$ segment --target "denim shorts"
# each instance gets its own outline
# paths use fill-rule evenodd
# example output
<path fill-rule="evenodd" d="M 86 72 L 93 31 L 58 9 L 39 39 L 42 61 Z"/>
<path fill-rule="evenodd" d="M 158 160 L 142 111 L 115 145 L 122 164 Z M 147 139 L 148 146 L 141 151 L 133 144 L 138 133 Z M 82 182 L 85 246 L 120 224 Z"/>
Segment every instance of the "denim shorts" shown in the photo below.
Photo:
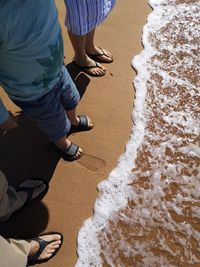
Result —
<path fill-rule="evenodd" d="M 62 74 L 59 82 L 55 85 L 53 89 L 51 90 L 45 95 L 35 100 L 31 101 L 23 101 L 13 100 L 14 103 L 21 108 L 24 113 L 36 123 L 39 128 L 47 137 L 50 142 L 54 142 L 67 135 L 71 127 L 71 124 L 67 116 L 65 111 L 75 108 L 78 103 L 80 99 L 79 93 L 75 85 L 65 67 L 63 66 L 62 70 Z"/>

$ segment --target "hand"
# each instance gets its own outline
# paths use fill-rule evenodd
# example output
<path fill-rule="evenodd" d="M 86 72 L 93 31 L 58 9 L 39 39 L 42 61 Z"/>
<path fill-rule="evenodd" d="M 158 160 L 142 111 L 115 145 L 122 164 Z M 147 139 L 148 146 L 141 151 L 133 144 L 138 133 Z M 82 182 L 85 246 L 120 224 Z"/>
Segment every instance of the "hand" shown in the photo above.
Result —
<path fill-rule="evenodd" d="M 0 124 L 0 130 L 3 130 L 3 132 L 10 130 L 17 127 L 18 125 L 17 121 L 14 115 L 10 113 L 9 117 L 4 123 Z"/>

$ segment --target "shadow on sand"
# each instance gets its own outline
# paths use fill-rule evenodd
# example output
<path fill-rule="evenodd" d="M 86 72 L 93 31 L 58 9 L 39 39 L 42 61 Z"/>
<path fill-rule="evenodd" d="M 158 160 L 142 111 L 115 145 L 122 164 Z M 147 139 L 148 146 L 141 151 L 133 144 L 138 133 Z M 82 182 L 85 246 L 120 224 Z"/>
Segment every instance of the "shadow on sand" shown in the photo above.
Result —
<path fill-rule="evenodd" d="M 33 178 L 42 178 L 49 183 L 59 160 L 60 156 L 55 152 L 53 147 L 35 125 L 22 113 L 18 113 L 16 117 L 19 125 L 18 127 L 10 131 L 8 131 L 6 135 L 0 137 L 0 169 L 4 172 L 10 186 L 17 186 L 25 180 Z M 44 230 L 48 221 L 48 211 L 44 204 L 38 199 L 26 206 L 11 217 L 8 222 L 0 223 L 0 234 L 4 236 L 20 237 L 36 235 Z"/>
<path fill-rule="evenodd" d="M 70 62 L 70 63 L 66 65 L 66 67 L 68 71 L 69 72 L 72 79 L 76 85 L 77 88 L 79 92 L 81 99 L 84 94 L 89 83 L 90 83 L 90 78 L 89 80 L 88 76 L 81 72 L 79 68 L 72 62 Z"/>
<path fill-rule="evenodd" d="M 59 160 L 60 160 L 60 156 L 55 152 L 53 145 L 48 142 L 46 138 L 34 124 L 21 112 L 16 115 L 19 126 L 13 130 L 9 131 L 4 136 L 0 135 L 0 168 L 5 174 L 10 186 L 17 186 L 25 180 L 33 178 L 42 178 L 49 183 L 52 177 Z M 26 206 L 16 213 L 12 215 L 10 219 L 6 222 L 0 223 L 0 235 L 6 237 L 29 238 L 35 236 L 44 231 L 49 219 L 49 214 L 48 209 L 41 201 L 42 198 L 33 201 L 32 203 Z M 77 70 L 72 62 L 66 66 L 80 93 L 81 98 L 82 97 L 90 81 L 88 77 Z"/>

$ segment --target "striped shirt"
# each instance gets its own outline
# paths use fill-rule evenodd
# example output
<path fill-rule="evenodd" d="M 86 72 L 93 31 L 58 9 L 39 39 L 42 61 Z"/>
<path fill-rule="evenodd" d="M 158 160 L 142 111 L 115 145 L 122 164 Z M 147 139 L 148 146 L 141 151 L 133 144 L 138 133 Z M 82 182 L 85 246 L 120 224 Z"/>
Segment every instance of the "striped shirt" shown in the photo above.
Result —
<path fill-rule="evenodd" d="M 117 0 L 65 0 L 65 2 L 67 10 L 67 14 L 66 18 L 65 23 L 69 31 L 77 35 L 82 35 L 86 34 L 91 31 L 98 25 L 103 22 L 108 15 L 111 11 L 116 1 Z"/>

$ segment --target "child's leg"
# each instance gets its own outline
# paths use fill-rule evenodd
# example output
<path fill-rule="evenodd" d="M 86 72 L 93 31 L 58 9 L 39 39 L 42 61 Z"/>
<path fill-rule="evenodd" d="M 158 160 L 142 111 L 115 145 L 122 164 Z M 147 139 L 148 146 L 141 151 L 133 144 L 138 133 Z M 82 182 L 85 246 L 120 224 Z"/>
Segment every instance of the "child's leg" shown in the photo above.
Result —
<path fill-rule="evenodd" d="M 42 97 L 36 100 L 27 102 L 18 101 L 14 101 L 24 112 L 26 115 L 34 121 L 42 132 L 47 136 L 48 140 L 56 145 L 59 150 L 61 150 L 63 157 L 65 153 L 67 158 L 68 154 L 74 154 L 70 158 L 70 160 L 73 160 L 80 156 L 82 149 L 77 146 L 74 148 L 75 145 L 73 145 L 73 149 L 67 150 L 72 146 L 70 141 L 66 137 L 71 127 L 71 123 L 66 114 L 66 112 L 61 102 L 61 94 L 63 83 L 63 78 L 49 93 Z M 79 99 L 79 95 L 77 92 L 77 96 L 72 103 L 76 106 L 73 107 L 74 111 Z M 70 83 L 68 86 L 70 87 Z"/>
<path fill-rule="evenodd" d="M 67 117 L 68 117 L 70 121 L 72 126 L 78 126 L 80 122 L 80 119 L 78 115 L 77 117 L 76 110 L 76 106 L 74 109 L 70 110 L 66 110 Z M 88 129 L 93 127 L 93 124 L 91 119 L 90 118 L 86 116 L 87 117 L 88 125 Z"/>
<path fill-rule="evenodd" d="M 67 68 L 63 68 L 63 85 L 61 93 L 61 102 L 66 112 L 67 117 L 70 121 L 72 126 L 76 126 L 79 125 L 80 119 L 76 112 L 76 108 L 79 102 L 80 98 L 79 93 L 74 83 L 66 69 Z M 88 130 L 92 128 L 93 126 L 93 124 L 90 118 L 86 116 L 87 117 L 88 129 Z"/>
<path fill-rule="evenodd" d="M 69 149 L 72 143 L 67 139 L 65 138 L 67 137 L 62 137 L 64 138 L 61 138 L 58 140 L 54 142 L 55 146 L 63 152 L 61 153 L 65 153 L 66 150 L 66 157 L 67 155 L 68 149 Z M 78 158 L 82 155 L 83 151 L 82 148 L 78 147 L 77 146 L 77 151 L 75 153 L 71 158 L 71 160 L 74 160 Z"/>

